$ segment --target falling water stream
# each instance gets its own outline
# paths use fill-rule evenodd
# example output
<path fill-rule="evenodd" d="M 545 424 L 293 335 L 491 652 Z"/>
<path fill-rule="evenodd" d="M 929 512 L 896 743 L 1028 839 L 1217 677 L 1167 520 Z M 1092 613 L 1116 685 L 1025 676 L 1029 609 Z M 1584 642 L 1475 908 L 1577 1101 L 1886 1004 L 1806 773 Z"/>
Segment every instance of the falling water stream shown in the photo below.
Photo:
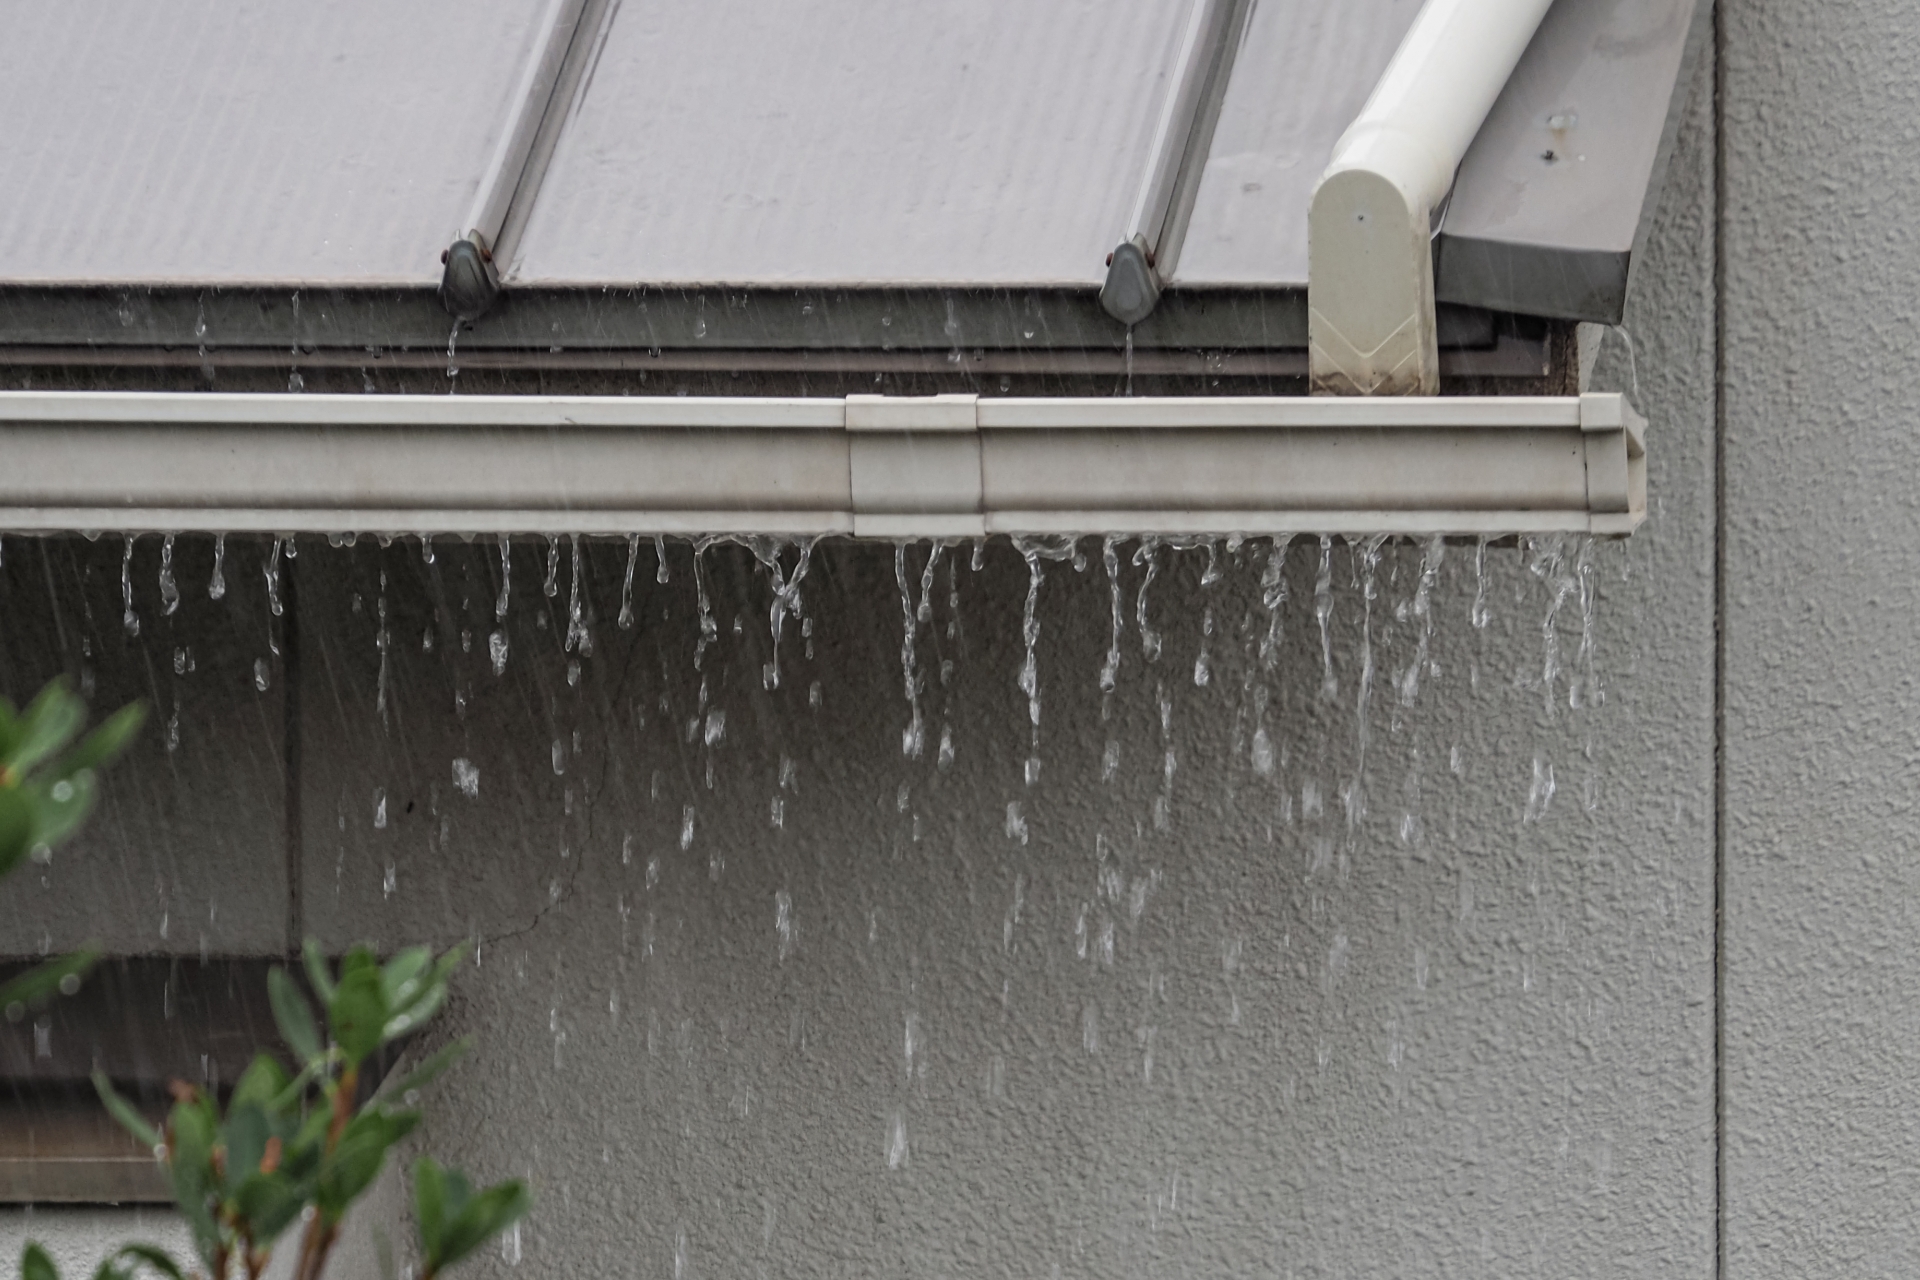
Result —
<path fill-rule="evenodd" d="M 957 1090 L 995 1117 L 1061 1086 L 1037 1069 L 1087 1072 L 1086 1096 L 1149 1114 L 1260 1037 L 1288 1106 L 1340 1072 L 1385 1082 L 1379 1095 L 1399 1107 L 1421 1066 L 1422 1000 L 1451 981 L 1449 938 L 1491 913 L 1487 865 L 1514 857 L 1550 889 L 1554 855 L 1593 809 L 1609 546 L 1568 534 L 1494 542 L 1321 536 L 903 541 L 877 552 L 790 535 L 493 535 L 390 549 L 387 539 L 232 539 L 162 532 L 117 546 L 118 625 L 84 611 L 87 646 L 166 644 L 169 759 L 215 748 L 181 692 L 211 689 L 213 635 L 245 649 L 230 696 L 275 709 L 293 680 L 351 787 L 307 791 L 307 906 L 381 930 L 413 910 L 473 932 L 488 965 L 526 966 L 559 931 L 617 919 L 616 952 L 587 982 L 606 1031 L 583 1037 L 568 982 L 540 1009 L 538 1090 L 580 1071 L 572 1057 L 614 1035 L 670 1124 L 654 1136 L 666 1151 L 726 1150 L 799 1095 L 760 1074 L 845 1044 L 843 985 L 886 1013 L 889 1065 L 830 1063 L 871 1104 L 850 1120 L 873 1175 L 907 1184 L 938 1172 L 964 1142 L 939 1108 Z M 1499 953 L 1469 979 L 1522 998 L 1549 980 L 1557 922 L 1543 888 L 1511 983 Z M 1135 1197 L 1162 1231 L 1212 1190 L 1170 1169 Z M 1370 906 L 1400 876 L 1442 907 L 1384 935 Z M 505 842 L 524 866 L 475 859 L 468 886 L 427 887 L 425 871 Z M 669 1224 L 673 1268 L 702 1275 L 699 1229 Z M 931 958 L 939 947 L 965 975 L 967 1021 Z M 1343 1062 L 1349 1023 L 1379 1041 L 1376 1061 Z M 188 907 L 167 883 L 148 913 L 176 930 Z M 756 963 L 773 975 L 751 999 L 726 999 Z M 6 582 L 25 581 L 12 536 L 0 540 Z M 298 664 L 274 639 L 299 626 Z M 539 1258 L 535 1232 L 507 1247 Z"/>

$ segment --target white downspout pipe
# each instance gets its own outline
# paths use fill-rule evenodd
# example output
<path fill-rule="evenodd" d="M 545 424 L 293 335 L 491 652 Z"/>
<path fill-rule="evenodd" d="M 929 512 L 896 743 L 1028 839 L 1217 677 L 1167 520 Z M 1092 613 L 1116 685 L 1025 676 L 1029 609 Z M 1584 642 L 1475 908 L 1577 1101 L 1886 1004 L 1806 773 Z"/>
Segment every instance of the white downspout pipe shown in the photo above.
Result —
<path fill-rule="evenodd" d="M 1340 139 L 1312 198 L 1309 219 L 1310 376 L 1313 393 L 1346 395 L 1435 394 L 1439 387 L 1431 242 L 1434 212 L 1441 207 L 1461 160 L 1538 27 L 1552 0 L 1427 0 L 1361 112 Z"/>

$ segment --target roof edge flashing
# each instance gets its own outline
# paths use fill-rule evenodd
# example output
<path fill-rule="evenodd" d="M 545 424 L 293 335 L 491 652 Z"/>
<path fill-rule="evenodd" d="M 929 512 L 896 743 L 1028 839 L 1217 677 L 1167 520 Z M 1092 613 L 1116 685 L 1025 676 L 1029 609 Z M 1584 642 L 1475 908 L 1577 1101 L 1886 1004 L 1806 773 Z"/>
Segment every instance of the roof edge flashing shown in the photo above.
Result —
<path fill-rule="evenodd" d="M 1358 117 L 1342 136 L 1312 198 L 1309 213 L 1309 361 L 1311 389 L 1318 395 L 1433 395 L 1439 387 L 1432 244 L 1434 211 L 1441 207 L 1461 160 L 1550 6 L 1550 0 L 1427 0 Z"/>

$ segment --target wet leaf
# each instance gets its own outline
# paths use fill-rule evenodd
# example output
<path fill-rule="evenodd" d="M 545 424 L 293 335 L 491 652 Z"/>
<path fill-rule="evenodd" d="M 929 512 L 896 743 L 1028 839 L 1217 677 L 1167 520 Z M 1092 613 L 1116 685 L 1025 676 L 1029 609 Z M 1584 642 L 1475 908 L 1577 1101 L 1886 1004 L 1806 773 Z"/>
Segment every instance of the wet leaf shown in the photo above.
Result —
<path fill-rule="evenodd" d="M 112 714 L 61 760 L 56 773 L 69 775 L 82 771 L 96 771 L 119 755 L 144 723 L 148 709 L 143 702 L 134 702 Z"/>
<path fill-rule="evenodd" d="M 4 696 L 0 696 L 0 761 L 10 758 L 20 742 L 23 729 L 16 706 Z"/>
<path fill-rule="evenodd" d="M 76 982 L 87 973 L 99 959 L 99 952 L 83 951 L 41 965 L 0 985 L 0 1013 L 15 1004 L 35 1005 L 60 992 L 70 978 Z"/>
<path fill-rule="evenodd" d="M 258 1054 L 236 1083 L 229 1101 L 230 1114 L 233 1107 L 249 1103 L 263 1108 L 270 1113 L 280 1109 L 279 1099 L 291 1082 L 285 1068 L 270 1054 Z"/>
<path fill-rule="evenodd" d="M 70 692 L 63 679 L 56 679 L 45 685 L 23 715 L 20 736 L 3 762 L 17 775 L 22 774 L 66 745 L 79 730 L 85 719 L 84 703 Z"/>
<path fill-rule="evenodd" d="M 334 1040 L 344 1054 L 349 1065 L 357 1065 L 380 1046 L 389 1013 L 382 991 L 379 971 L 374 966 L 346 967 L 328 1009 L 328 1019 Z"/>
<path fill-rule="evenodd" d="M 427 988 L 408 1008 L 392 1017 L 384 1029 L 384 1038 L 392 1039 L 415 1030 L 431 1018 L 444 1002 L 446 991 L 444 984 L 437 984 Z"/>
<path fill-rule="evenodd" d="M 471 1041 L 462 1039 L 444 1047 L 429 1057 L 411 1072 L 383 1088 L 382 1093 L 389 1097 L 404 1098 L 407 1093 L 421 1088 L 430 1083 L 467 1052 Z"/>
<path fill-rule="evenodd" d="M 168 1254 L 155 1246 L 135 1243 L 122 1246 L 108 1262 L 117 1263 L 121 1258 L 144 1264 L 170 1280 L 185 1280 L 182 1270 Z M 118 1274 L 131 1275 L 134 1268 L 128 1268 Z"/>
<path fill-rule="evenodd" d="M 414 1166 L 416 1222 L 421 1242 L 422 1256 L 430 1271 L 438 1270 L 442 1260 L 442 1240 L 447 1220 L 461 1208 L 466 1197 L 462 1188 L 457 1192 L 449 1186 L 446 1172 L 430 1157 L 421 1157 Z"/>
<path fill-rule="evenodd" d="M 26 857 L 32 847 L 34 826 L 34 807 L 31 798 L 17 787 L 0 787 L 0 878 L 16 868 Z"/>
<path fill-rule="evenodd" d="M 442 1228 L 438 1269 L 453 1265 L 525 1216 L 531 1210 L 531 1198 L 523 1182 L 513 1180 L 492 1186 L 472 1197 L 454 1218 Z"/>
<path fill-rule="evenodd" d="M 33 842 L 52 848 L 68 838 L 91 811 L 97 797 L 97 780 L 92 770 L 83 770 L 50 781 L 36 780 L 25 784 L 20 790 L 32 800 L 34 814 Z"/>
<path fill-rule="evenodd" d="M 316 1184 L 315 1202 L 328 1223 L 337 1222 L 379 1174 L 389 1149 L 418 1124 L 418 1113 L 369 1111 L 355 1116 L 348 1124 L 337 1146 L 322 1161 Z"/>
<path fill-rule="evenodd" d="M 34 1242 L 28 1242 L 24 1248 L 21 1263 L 21 1280 L 59 1280 L 58 1272 L 51 1258 L 43 1247 Z"/>
<path fill-rule="evenodd" d="M 105 1074 L 97 1070 L 92 1073 L 92 1080 L 98 1094 L 109 1113 L 143 1145 L 149 1148 L 161 1146 L 162 1135 L 123 1097 L 115 1090 Z"/>
<path fill-rule="evenodd" d="M 422 977 L 432 959 L 432 949 L 423 946 L 405 949 L 384 966 L 382 972 L 383 993 L 390 1008 L 397 1010 L 403 1009 L 422 993 Z"/>
<path fill-rule="evenodd" d="M 306 998 L 283 968 L 274 965 L 268 976 L 269 998 L 276 1024 L 283 1038 L 303 1065 L 319 1057 L 322 1051 L 319 1034 Z"/>
<path fill-rule="evenodd" d="M 274 1134 L 265 1110 L 256 1103 L 242 1101 L 231 1106 L 225 1123 L 221 1126 L 220 1143 L 225 1148 L 225 1166 L 223 1182 L 229 1188 L 237 1188 L 248 1176 L 257 1172 L 265 1155 L 268 1141 Z"/>
<path fill-rule="evenodd" d="M 302 954 L 308 980 L 315 994 L 323 1006 L 330 1006 L 334 1000 L 335 985 L 317 940 L 309 938 L 304 941 Z"/>
<path fill-rule="evenodd" d="M 305 1189 L 284 1173 L 255 1173 L 241 1181 L 233 1196 L 234 1207 L 250 1227 L 255 1248 L 269 1247 L 298 1217 L 305 1205 Z"/>

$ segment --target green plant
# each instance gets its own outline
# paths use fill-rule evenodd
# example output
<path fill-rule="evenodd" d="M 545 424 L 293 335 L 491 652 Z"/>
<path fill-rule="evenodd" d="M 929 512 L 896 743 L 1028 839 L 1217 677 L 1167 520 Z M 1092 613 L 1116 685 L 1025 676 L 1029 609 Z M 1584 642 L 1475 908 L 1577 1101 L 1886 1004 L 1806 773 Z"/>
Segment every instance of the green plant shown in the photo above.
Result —
<path fill-rule="evenodd" d="M 316 1280 L 322 1273 L 348 1210 L 379 1176 L 391 1148 L 414 1129 L 421 1117 L 407 1102 L 467 1049 L 464 1040 L 445 1047 L 403 1078 L 365 1090 L 362 1071 L 382 1048 L 418 1029 L 439 1010 L 464 947 L 436 957 L 424 946 L 404 950 L 383 964 L 365 946 L 352 949 L 334 971 L 310 939 L 305 950 L 306 978 L 324 1013 L 325 1038 L 296 979 L 277 966 L 269 975 L 269 1000 L 282 1036 L 299 1061 L 294 1075 L 270 1054 L 258 1055 L 236 1084 L 221 1114 L 217 1100 L 201 1089 L 175 1082 L 175 1102 L 163 1128 L 156 1130 L 98 1073 L 94 1084 L 116 1119 L 160 1154 L 210 1280 L 227 1280 L 235 1271 L 258 1280 L 283 1234 L 304 1218 L 293 1280 Z M 522 1217 L 531 1205 L 524 1185 L 510 1181 L 475 1194 L 464 1177 L 423 1159 L 416 1169 L 416 1202 L 425 1280 L 434 1276 Z"/>
<path fill-rule="evenodd" d="M 46 861 L 55 847 L 72 836 L 92 808 L 98 795 L 98 771 L 122 751 L 145 719 L 145 705 L 136 702 L 116 712 L 77 745 L 72 745 L 86 720 L 85 706 L 58 678 L 44 687 L 23 713 L 0 697 L 0 879 L 30 859 Z M 98 955 L 91 949 L 53 960 L 0 985 L 0 1011 L 17 1020 L 27 1006 L 43 1001 L 59 990 L 71 992 Z"/>
<path fill-rule="evenodd" d="M 283 1039 L 297 1059 L 293 1073 L 271 1054 L 258 1054 L 225 1100 L 176 1080 L 171 1111 L 158 1130 L 97 1071 L 93 1081 L 110 1113 L 164 1163 L 208 1280 L 259 1279 L 282 1236 L 303 1221 L 294 1280 L 319 1280 L 350 1208 L 378 1178 L 392 1147 L 414 1129 L 420 1118 L 411 1100 L 466 1050 L 466 1041 L 446 1046 L 404 1077 L 369 1087 L 367 1068 L 382 1049 L 415 1032 L 439 1011 L 463 948 L 436 957 L 425 946 L 405 950 L 382 963 L 368 947 L 355 947 L 333 969 L 311 939 L 304 948 L 304 971 L 324 1021 L 294 978 L 277 966 L 269 974 L 269 1000 Z M 0 698 L 0 879 L 30 859 L 43 860 L 78 828 L 98 796 L 97 772 L 126 746 L 145 718 L 140 703 L 121 709 L 76 746 L 70 746 L 85 722 L 85 706 L 57 680 L 22 713 Z M 431 1280 L 529 1212 L 530 1196 L 522 1183 L 510 1181 L 475 1192 L 464 1176 L 423 1157 L 415 1166 L 415 1196 L 424 1280 Z M 47 963 L 0 987 L 0 1010 L 10 1014 L 74 990 L 98 954 L 91 949 Z M 183 1269 L 163 1251 L 142 1243 L 116 1249 L 94 1272 L 94 1280 L 136 1280 L 143 1271 L 185 1280 Z M 28 1242 L 21 1258 L 22 1280 L 59 1280 L 55 1264 L 40 1244 Z"/>

